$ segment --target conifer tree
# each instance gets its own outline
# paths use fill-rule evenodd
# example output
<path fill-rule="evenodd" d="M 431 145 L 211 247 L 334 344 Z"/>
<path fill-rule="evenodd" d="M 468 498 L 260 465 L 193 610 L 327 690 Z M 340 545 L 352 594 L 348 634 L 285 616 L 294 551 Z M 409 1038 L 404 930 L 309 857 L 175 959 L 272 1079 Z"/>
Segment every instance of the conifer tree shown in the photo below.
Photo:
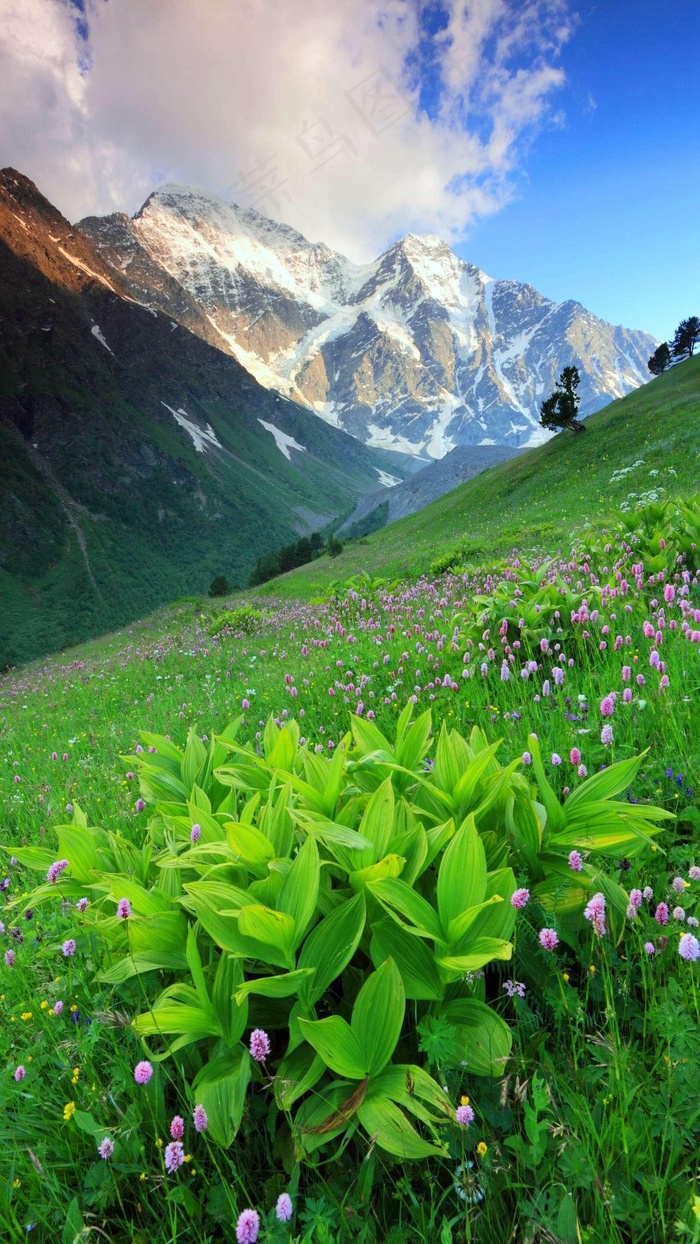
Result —
<path fill-rule="evenodd" d="M 577 418 L 580 399 L 577 390 L 580 383 L 580 373 L 574 365 L 563 368 L 554 392 L 542 403 L 540 413 L 540 424 L 548 430 L 555 431 L 567 429 L 577 432 L 585 430 L 584 425 Z"/>

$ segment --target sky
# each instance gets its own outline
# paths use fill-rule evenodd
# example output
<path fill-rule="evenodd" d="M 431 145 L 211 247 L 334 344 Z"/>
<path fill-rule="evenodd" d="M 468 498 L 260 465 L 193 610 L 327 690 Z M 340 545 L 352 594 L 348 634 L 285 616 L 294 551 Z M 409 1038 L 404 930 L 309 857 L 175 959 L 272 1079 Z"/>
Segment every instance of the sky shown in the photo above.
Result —
<path fill-rule="evenodd" d="M 25 172 L 69 219 L 117 210 L 135 212 L 153 188 L 169 180 L 197 185 L 280 220 L 360 261 L 369 261 L 405 232 L 436 234 L 492 276 L 527 281 L 551 298 L 575 298 L 600 317 L 667 338 L 681 318 L 700 311 L 700 160 L 700 75 L 697 62 L 700 16 L 688 0 L 467 0 L 134 0 L 0 0 L 0 162 Z"/>

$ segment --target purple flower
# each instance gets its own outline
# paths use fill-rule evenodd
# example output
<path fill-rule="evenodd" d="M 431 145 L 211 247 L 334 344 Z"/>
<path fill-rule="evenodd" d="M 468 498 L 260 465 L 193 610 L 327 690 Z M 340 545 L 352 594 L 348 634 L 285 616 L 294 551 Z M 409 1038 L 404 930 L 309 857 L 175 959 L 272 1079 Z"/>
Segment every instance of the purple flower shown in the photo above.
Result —
<path fill-rule="evenodd" d="M 601 716 L 606 717 L 612 716 L 614 711 L 614 699 L 612 695 L 607 695 L 601 700 L 600 709 Z"/>
<path fill-rule="evenodd" d="M 259 1214 L 254 1210 L 249 1208 L 242 1211 L 237 1221 L 236 1232 L 236 1238 L 239 1244 L 255 1244 L 258 1238 L 260 1223 L 260 1219 Z"/>
<path fill-rule="evenodd" d="M 55 1016 L 60 1016 L 64 1008 L 63 1001 L 58 1000 L 54 1003 L 53 1010 Z"/>
<path fill-rule="evenodd" d="M 455 1121 L 461 1126 L 466 1127 L 470 1126 L 474 1119 L 475 1115 L 473 1108 L 467 1104 L 458 1106 L 455 1112 Z"/>
<path fill-rule="evenodd" d="M 685 889 L 685 883 L 682 877 L 674 877 L 672 884 L 672 889 L 677 893 L 683 893 Z"/>
<path fill-rule="evenodd" d="M 144 1085 L 150 1081 L 153 1075 L 153 1068 L 150 1062 L 146 1060 L 141 1060 L 136 1066 L 134 1072 L 134 1079 L 137 1084 Z"/>
<path fill-rule="evenodd" d="M 10 967 L 14 966 L 15 962 L 15 951 L 11 949 L 6 951 L 4 955 L 4 959 L 6 966 Z"/>
<path fill-rule="evenodd" d="M 653 890 L 650 886 L 646 886 L 643 891 L 643 899 L 650 900 L 653 896 Z"/>
<path fill-rule="evenodd" d="M 144 800 L 139 797 L 136 802 L 135 807 L 136 812 L 139 813 L 143 811 L 146 805 Z"/>
<path fill-rule="evenodd" d="M 76 903 L 76 909 L 81 913 L 85 912 L 89 904 L 89 901 L 87 897 L 81 897 Z"/>
<path fill-rule="evenodd" d="M 192 825 L 190 833 L 190 839 L 192 843 L 196 843 L 200 840 L 201 836 L 201 826 L 197 823 Z"/>
<path fill-rule="evenodd" d="M 700 955 L 700 943 L 694 935 L 687 933 L 681 936 L 679 944 L 679 953 L 682 958 L 689 961 L 695 962 Z"/>
<path fill-rule="evenodd" d="M 515 996 L 524 997 L 526 992 L 526 986 L 521 982 L 508 980 L 504 982 L 503 988 L 507 995 L 511 998 Z"/>
<path fill-rule="evenodd" d="M 553 766 L 559 766 L 562 764 L 562 760 L 561 756 L 557 753 L 553 752 L 551 756 L 551 762 Z"/>
<path fill-rule="evenodd" d="M 588 774 L 587 767 L 583 764 L 579 764 L 577 771 L 578 775 L 581 779 L 585 779 Z"/>
<path fill-rule="evenodd" d="M 168 1144 L 165 1149 L 164 1156 L 164 1162 L 167 1173 L 174 1174 L 184 1162 L 185 1158 L 183 1147 L 180 1140 L 175 1140 Z"/>
<path fill-rule="evenodd" d="M 522 761 L 523 765 L 528 766 L 531 764 L 532 760 L 531 753 L 528 751 L 524 751 L 522 755 Z"/>
<path fill-rule="evenodd" d="M 247 711 L 250 707 L 250 701 L 246 698 L 242 698 L 242 707 L 243 711 Z M 250 1211 L 253 1212 L 255 1211 Z"/>
<path fill-rule="evenodd" d="M 285 1223 L 291 1219 L 293 1211 L 293 1205 L 289 1194 L 285 1192 L 278 1197 L 276 1204 L 276 1215 L 278 1220 Z"/>
<path fill-rule="evenodd" d="M 52 883 L 56 882 L 58 878 L 65 869 L 69 867 L 69 862 L 66 858 L 52 863 L 49 868 L 47 874 L 47 880 Z"/>
<path fill-rule="evenodd" d="M 662 901 L 657 906 L 654 917 L 658 924 L 665 925 L 668 923 L 669 911 L 667 904 Z"/>
<path fill-rule="evenodd" d="M 127 919 L 131 913 L 131 906 L 130 902 L 127 898 L 123 898 L 118 901 L 116 916 L 122 919 Z"/>
<path fill-rule="evenodd" d="M 584 918 L 592 923 L 596 935 L 601 936 L 606 932 L 605 917 L 606 902 L 603 893 L 597 892 L 590 900 L 586 906 L 583 913 Z"/>
<path fill-rule="evenodd" d="M 684 909 L 680 906 L 673 907 L 672 915 L 675 920 L 680 922 L 684 922 L 686 913 Z"/>
<path fill-rule="evenodd" d="M 641 905 L 643 900 L 643 893 L 638 889 L 632 889 L 629 896 L 630 905 L 638 909 Z"/>
<path fill-rule="evenodd" d="M 613 729 L 611 725 L 606 723 L 602 726 L 600 738 L 603 744 L 607 746 L 613 743 Z"/>
<path fill-rule="evenodd" d="M 183 1138 L 185 1129 L 184 1121 L 182 1117 L 178 1115 L 173 1117 L 170 1126 L 170 1135 L 175 1140 L 180 1140 Z"/>
<path fill-rule="evenodd" d="M 554 951 L 559 943 L 559 939 L 555 930 L 550 928 L 545 928 L 540 931 L 539 938 L 540 943 L 543 948 L 548 951 Z"/>
<path fill-rule="evenodd" d="M 524 909 L 526 906 L 530 898 L 530 893 L 528 889 L 524 888 L 518 888 L 512 895 L 510 901 L 512 906 L 517 909 Z"/>
<path fill-rule="evenodd" d="M 25 1078 L 26 1072 L 24 1065 L 18 1065 L 14 1073 L 14 1080 L 17 1082 L 21 1082 Z"/>
<path fill-rule="evenodd" d="M 98 1152 L 101 1158 L 105 1160 L 110 1158 L 112 1156 L 115 1147 L 114 1142 L 110 1137 L 105 1137 L 98 1147 Z"/>
<path fill-rule="evenodd" d="M 254 1029 L 251 1034 L 249 1044 L 250 1052 L 253 1058 L 259 1062 L 264 1062 L 269 1055 L 271 1047 L 269 1038 L 266 1032 L 261 1029 Z"/>
<path fill-rule="evenodd" d="M 573 871 L 578 873 L 582 871 L 583 867 L 583 860 L 579 850 L 572 850 L 569 855 L 568 860 L 569 866 Z"/>
<path fill-rule="evenodd" d="M 688 874 L 691 880 L 695 881 L 700 880 L 700 867 L 694 865 L 689 868 L 689 872 Z"/>
<path fill-rule="evenodd" d="M 570 751 L 569 759 L 571 764 L 575 766 L 579 766 L 582 758 L 580 749 L 577 747 L 573 747 Z"/>
<path fill-rule="evenodd" d="M 653 942 L 646 942 L 644 945 L 644 949 L 647 955 L 650 956 L 654 955 L 657 951 Z"/>
<path fill-rule="evenodd" d="M 204 1108 L 202 1105 L 196 1105 L 193 1112 L 193 1119 L 195 1128 L 198 1133 L 201 1133 L 207 1130 L 208 1124 L 208 1117 Z"/>
<path fill-rule="evenodd" d="M 75 954 L 76 946 L 76 941 L 72 937 L 63 942 L 61 949 L 64 957 L 71 957 Z"/>

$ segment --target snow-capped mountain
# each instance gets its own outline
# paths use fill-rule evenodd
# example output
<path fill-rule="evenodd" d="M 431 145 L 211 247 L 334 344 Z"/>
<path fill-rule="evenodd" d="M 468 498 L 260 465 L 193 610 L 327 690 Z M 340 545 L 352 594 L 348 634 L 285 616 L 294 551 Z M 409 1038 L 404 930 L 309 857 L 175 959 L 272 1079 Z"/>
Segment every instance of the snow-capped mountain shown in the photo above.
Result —
<path fill-rule="evenodd" d="M 573 301 L 555 303 L 524 283 L 494 279 L 459 257 L 439 237 L 407 235 L 371 264 L 358 265 L 322 244 L 312 244 L 291 228 L 191 187 L 168 185 L 151 195 L 133 219 L 121 214 L 84 220 L 78 224 L 137 300 L 161 311 L 235 357 L 265 386 L 295 400 L 370 445 L 438 459 L 458 445 L 532 445 L 547 437 L 539 425 L 539 408 L 565 365 L 576 364 L 581 374 L 581 414 L 589 414 L 648 380 L 647 358 L 657 343 L 649 334 L 607 324 Z"/>

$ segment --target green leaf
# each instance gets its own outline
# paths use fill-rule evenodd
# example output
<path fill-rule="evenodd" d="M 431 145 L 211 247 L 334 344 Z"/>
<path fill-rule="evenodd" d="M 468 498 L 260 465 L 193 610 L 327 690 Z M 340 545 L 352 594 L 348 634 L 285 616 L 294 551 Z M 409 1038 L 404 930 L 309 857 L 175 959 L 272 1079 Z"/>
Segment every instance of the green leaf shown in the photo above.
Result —
<path fill-rule="evenodd" d="M 404 1017 L 405 1007 L 405 992 L 399 971 L 393 960 L 389 957 L 380 968 L 369 976 L 360 990 L 353 1008 L 351 1023 L 351 1029 L 360 1047 L 368 1074 L 376 1074 L 389 1062 L 398 1041 Z"/>
<path fill-rule="evenodd" d="M 59 858 L 65 858 L 69 860 L 71 878 L 78 881 L 89 882 L 94 879 L 93 874 L 99 867 L 98 852 L 98 845 L 96 831 L 80 828 L 76 826 L 59 826 L 56 831 L 58 842 L 58 848 Z"/>
<path fill-rule="evenodd" d="M 243 981 L 243 968 L 241 959 L 223 953 L 219 955 L 211 993 L 213 1009 L 221 1028 L 224 1039 L 229 1047 L 234 1047 L 246 1027 L 248 1015 L 248 1004 L 245 998 L 239 1005 L 234 996 L 238 987 Z"/>
<path fill-rule="evenodd" d="M 437 890 L 437 904 L 442 926 L 446 929 L 450 923 L 465 910 L 482 902 L 486 891 L 487 870 L 483 844 L 476 828 L 473 816 L 469 816 L 449 843 L 442 858 L 438 875 Z"/>
<path fill-rule="evenodd" d="M 295 929 L 292 917 L 282 912 L 256 904 L 252 904 L 241 909 L 238 920 L 239 931 L 242 936 L 276 949 L 283 957 L 283 967 L 294 968 L 293 946 Z"/>
<path fill-rule="evenodd" d="M 637 756 L 616 763 L 593 775 L 573 790 L 567 798 L 565 809 L 568 821 L 571 814 L 583 804 L 600 800 L 611 800 L 617 795 L 628 789 L 636 777 L 642 761 L 647 753 L 646 751 Z"/>
<path fill-rule="evenodd" d="M 532 766 L 535 773 L 542 802 L 547 814 L 547 830 L 550 834 L 559 832 L 566 824 L 567 814 L 546 777 L 542 763 L 538 739 L 535 735 L 528 735 L 528 744 L 532 758 Z"/>
<path fill-rule="evenodd" d="M 189 732 L 184 754 L 181 763 L 181 775 L 182 781 L 188 792 L 191 791 L 196 782 L 199 771 L 205 762 L 207 753 L 203 744 L 196 733 L 193 725 Z"/>
<path fill-rule="evenodd" d="M 216 1142 L 224 1147 L 231 1145 L 240 1126 L 245 1105 L 246 1093 L 251 1073 L 251 1062 L 247 1052 L 239 1048 L 206 1063 L 193 1082 L 192 1095 L 195 1105 L 203 1105 L 208 1117 L 208 1131 Z"/>
<path fill-rule="evenodd" d="M 444 988 L 431 951 L 421 939 L 408 933 L 395 921 L 387 918 L 374 924 L 370 952 L 374 966 L 378 967 L 391 955 L 399 970 L 407 998 L 413 1000 L 439 1000 L 443 997 Z"/>
<path fill-rule="evenodd" d="M 402 857 L 394 854 L 386 856 L 376 863 L 353 872 L 348 877 L 352 890 L 357 892 L 366 887 L 372 882 L 385 878 L 397 878 L 401 873 L 406 860 Z"/>
<path fill-rule="evenodd" d="M 273 1085 L 277 1102 L 280 1109 L 289 1110 L 293 1104 L 317 1083 L 325 1071 L 325 1062 L 308 1044 L 304 1043 L 292 1050 L 281 1063 L 274 1078 Z"/>
<path fill-rule="evenodd" d="M 391 775 L 381 783 L 370 797 L 360 825 L 360 833 L 373 844 L 366 852 L 359 867 L 366 867 L 385 856 L 392 832 L 394 813 L 394 796 Z"/>
<path fill-rule="evenodd" d="M 145 951 L 127 955 L 120 959 L 114 966 L 99 974 L 98 979 L 106 983 L 115 984 L 120 984 L 133 976 L 156 970 L 177 971 L 187 971 L 187 961 L 185 953 L 178 953 L 158 951 Z"/>
<path fill-rule="evenodd" d="M 455 1000 L 444 1004 L 440 1009 L 440 1015 L 448 1019 L 456 1028 L 460 1045 L 457 1052 L 460 1061 L 471 1075 L 500 1076 L 504 1074 L 505 1060 L 509 1057 L 512 1045 L 512 1032 L 503 1019 L 491 1008 L 479 1000 L 470 998 Z"/>
<path fill-rule="evenodd" d="M 331 1070 L 338 1075 L 354 1080 L 364 1079 L 368 1073 L 363 1049 L 351 1027 L 337 1014 L 324 1019 L 312 1021 L 299 1017 L 298 1023 L 305 1040 L 312 1046 Z"/>
<path fill-rule="evenodd" d="M 318 849 L 313 836 L 308 836 L 303 844 L 285 878 L 278 895 L 277 906 L 280 911 L 288 914 L 294 923 L 294 931 L 292 949 L 296 950 L 303 938 L 316 909 L 320 877 L 320 869 Z"/>
<path fill-rule="evenodd" d="M 413 889 L 400 879 L 387 878 L 369 883 L 368 889 L 378 900 L 392 918 L 396 920 L 407 932 L 442 942 L 445 936 L 440 920 L 431 905 Z M 409 922 L 407 926 L 400 917 Z"/>
<path fill-rule="evenodd" d="M 291 996 L 299 992 L 301 985 L 307 982 L 314 973 L 314 968 L 302 968 L 280 975 L 268 976 L 246 981 L 239 987 L 236 993 L 236 1001 L 241 1002 L 249 993 L 270 998 L 279 998 Z"/>
<path fill-rule="evenodd" d="M 397 1105 L 387 1097 L 376 1094 L 366 1097 L 357 1112 L 359 1120 L 370 1139 L 376 1141 L 377 1145 L 389 1153 L 404 1160 L 419 1159 L 434 1155 L 444 1156 L 444 1150 L 422 1139 Z"/>
<path fill-rule="evenodd" d="M 255 868 L 264 870 L 275 855 L 273 844 L 260 830 L 251 825 L 229 822 L 224 826 L 229 845 L 240 861 L 249 864 Z"/>
<path fill-rule="evenodd" d="M 460 975 L 477 970 L 493 959 L 508 960 L 512 957 L 512 946 L 510 942 L 484 937 L 475 939 L 468 952 L 460 955 L 436 955 L 436 962 L 450 973 Z"/>
<path fill-rule="evenodd" d="M 343 972 L 355 953 L 364 929 L 365 921 L 365 900 L 362 893 L 358 893 L 353 899 L 343 904 L 317 924 L 304 943 L 298 961 L 299 968 L 315 968 L 314 975 L 302 989 L 303 999 L 309 1007 L 321 998 L 333 981 Z"/>

